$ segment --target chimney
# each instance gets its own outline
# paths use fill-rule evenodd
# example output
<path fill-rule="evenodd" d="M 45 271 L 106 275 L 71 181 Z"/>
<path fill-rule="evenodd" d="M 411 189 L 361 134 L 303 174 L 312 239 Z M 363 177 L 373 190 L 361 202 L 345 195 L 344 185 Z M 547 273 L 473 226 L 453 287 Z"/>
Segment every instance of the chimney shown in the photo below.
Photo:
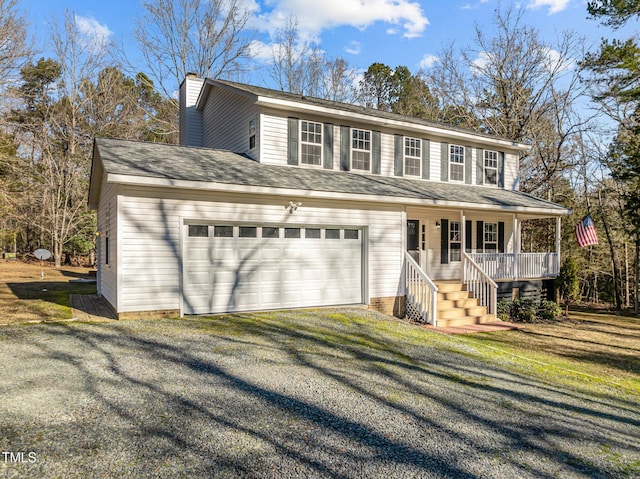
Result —
<path fill-rule="evenodd" d="M 196 103 L 205 80 L 200 78 L 194 73 L 187 73 L 185 78 L 180 86 L 179 93 L 179 144 L 183 146 L 191 146 L 202 147 L 202 112 L 196 109 Z"/>

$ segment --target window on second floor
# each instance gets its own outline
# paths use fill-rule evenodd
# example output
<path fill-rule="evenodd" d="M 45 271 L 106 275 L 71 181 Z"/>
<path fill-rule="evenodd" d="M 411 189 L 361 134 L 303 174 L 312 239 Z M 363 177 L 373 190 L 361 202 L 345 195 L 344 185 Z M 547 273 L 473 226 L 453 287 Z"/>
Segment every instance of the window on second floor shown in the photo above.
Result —
<path fill-rule="evenodd" d="M 456 145 L 450 145 L 449 160 L 449 169 L 450 167 L 449 176 L 450 181 L 461 182 L 465 181 L 464 173 L 465 175 L 465 147 Z"/>
<path fill-rule="evenodd" d="M 498 154 L 496 151 L 486 150 L 484 152 L 484 184 L 491 185 L 497 185 L 498 171 Z"/>
<path fill-rule="evenodd" d="M 422 148 L 422 140 L 415 138 L 405 137 L 404 142 L 404 152 L 405 170 L 405 174 L 411 176 L 421 176 Z"/>
<path fill-rule="evenodd" d="M 254 118 L 249 121 L 249 149 L 252 149 L 256 147 L 256 126 L 257 122 L 255 118 Z"/>
<path fill-rule="evenodd" d="M 307 121 L 300 121 L 300 160 L 302 164 L 313 165 L 322 165 L 322 123 Z"/>
<path fill-rule="evenodd" d="M 352 129 L 351 156 L 351 169 L 370 171 L 371 167 L 371 131 L 367 130 L 356 129 Z"/>

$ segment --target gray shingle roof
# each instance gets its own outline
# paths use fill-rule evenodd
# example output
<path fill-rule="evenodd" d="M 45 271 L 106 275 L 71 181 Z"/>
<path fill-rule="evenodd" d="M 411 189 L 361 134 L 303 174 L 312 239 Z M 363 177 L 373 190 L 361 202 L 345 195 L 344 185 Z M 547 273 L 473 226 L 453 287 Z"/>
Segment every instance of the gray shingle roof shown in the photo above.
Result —
<path fill-rule="evenodd" d="M 563 207 L 520 192 L 488 187 L 445 183 L 415 179 L 388 177 L 321 169 L 261 164 L 245 156 L 228 151 L 114 139 L 96 138 L 95 144 L 106 173 L 138 177 L 218 183 L 251 187 L 263 187 L 351 194 L 374 195 L 384 197 L 418 199 L 427 202 L 460 202 L 488 206 L 545 209 L 551 214 L 562 214 L 568 210 Z"/>

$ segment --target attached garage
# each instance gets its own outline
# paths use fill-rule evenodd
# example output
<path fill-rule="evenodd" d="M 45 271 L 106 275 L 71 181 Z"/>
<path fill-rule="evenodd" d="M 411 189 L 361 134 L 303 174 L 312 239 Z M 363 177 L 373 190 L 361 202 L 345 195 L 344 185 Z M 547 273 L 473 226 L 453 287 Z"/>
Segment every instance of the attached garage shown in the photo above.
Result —
<path fill-rule="evenodd" d="M 363 237 L 365 230 L 357 227 L 325 226 L 243 225 L 190 222 L 184 225 L 184 254 L 182 296 L 184 314 L 198 314 L 363 303 L 364 262 Z"/>

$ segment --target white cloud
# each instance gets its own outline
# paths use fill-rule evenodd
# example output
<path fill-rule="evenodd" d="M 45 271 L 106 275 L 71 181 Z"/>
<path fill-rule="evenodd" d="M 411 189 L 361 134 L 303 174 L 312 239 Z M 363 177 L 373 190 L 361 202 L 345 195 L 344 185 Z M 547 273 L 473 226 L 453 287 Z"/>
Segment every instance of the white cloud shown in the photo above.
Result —
<path fill-rule="evenodd" d="M 411 38 L 420 36 L 429 23 L 418 2 L 409 0 L 369 0 L 365 2 L 361 0 L 324 0 L 320 2 L 311 2 L 307 0 L 275 0 L 266 3 L 273 6 L 271 10 L 257 14 L 255 26 L 271 33 L 285 25 L 288 18 L 292 14 L 298 19 L 298 27 L 303 38 L 313 38 L 326 29 L 344 26 L 351 26 L 363 30 L 375 23 L 382 22 L 389 24 L 396 30 L 402 31 L 404 37 Z"/>
<path fill-rule="evenodd" d="M 489 53 L 485 52 L 480 52 L 477 58 L 472 63 L 471 69 L 474 74 L 478 74 L 483 70 L 489 65 L 491 61 L 491 57 Z"/>
<path fill-rule="evenodd" d="M 439 61 L 439 57 L 436 56 L 431 54 L 425 54 L 419 63 L 419 67 L 423 69 L 427 69 L 431 67 L 436 63 Z"/>
<path fill-rule="evenodd" d="M 546 68 L 551 71 L 555 71 L 562 72 L 574 69 L 576 67 L 576 63 L 574 59 L 566 58 L 562 58 L 559 52 L 553 49 L 547 48 L 546 51 L 547 59 Z"/>
<path fill-rule="evenodd" d="M 352 41 L 347 44 L 344 49 L 346 53 L 348 53 L 352 55 L 357 55 L 361 53 L 361 43 L 357 41 Z"/>
<path fill-rule="evenodd" d="M 273 56 L 272 53 L 274 45 L 264 43 L 258 40 L 254 40 L 250 43 L 249 48 L 250 52 L 253 58 L 258 61 L 264 63 L 272 61 Z"/>
<path fill-rule="evenodd" d="M 528 3 L 527 8 L 532 9 L 538 9 L 544 7 L 549 7 L 548 13 L 549 15 L 560 12 L 564 10 L 569 6 L 570 0 L 532 0 Z"/>
<path fill-rule="evenodd" d="M 113 33 L 107 26 L 106 24 L 100 24 L 96 19 L 75 15 L 74 18 L 76 27 L 78 31 L 83 37 L 86 46 L 92 50 L 99 51 L 103 49 L 108 43 L 110 38 Z"/>

